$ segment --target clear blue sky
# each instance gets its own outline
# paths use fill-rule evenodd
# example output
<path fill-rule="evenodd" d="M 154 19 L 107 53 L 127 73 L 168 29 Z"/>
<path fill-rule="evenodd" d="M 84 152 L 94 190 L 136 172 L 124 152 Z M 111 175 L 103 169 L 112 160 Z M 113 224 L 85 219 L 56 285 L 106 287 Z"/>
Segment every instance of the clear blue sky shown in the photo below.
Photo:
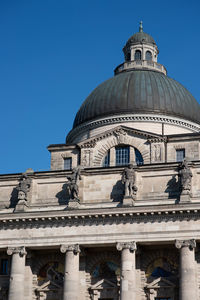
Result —
<path fill-rule="evenodd" d="M 196 0 L 141 1 L 97 0 L 0 0 L 0 94 L 1 108 L 0 127 L 1 137 L 0 158 L 0 173 L 14 173 L 23 172 L 30 167 L 37 171 L 50 170 L 50 156 L 46 148 L 49 144 L 64 143 L 67 132 L 71 129 L 75 115 L 81 104 L 88 94 L 100 83 L 113 76 L 113 69 L 123 61 L 122 49 L 129 36 L 138 31 L 139 21 L 143 20 L 144 31 L 152 35 L 156 41 L 160 51 L 159 62 L 165 65 L 168 70 L 168 75 L 183 84 L 194 96 L 199 102 L 200 98 L 200 84 L 199 79 L 200 61 L 199 57 L 200 47 L 200 2 Z"/>

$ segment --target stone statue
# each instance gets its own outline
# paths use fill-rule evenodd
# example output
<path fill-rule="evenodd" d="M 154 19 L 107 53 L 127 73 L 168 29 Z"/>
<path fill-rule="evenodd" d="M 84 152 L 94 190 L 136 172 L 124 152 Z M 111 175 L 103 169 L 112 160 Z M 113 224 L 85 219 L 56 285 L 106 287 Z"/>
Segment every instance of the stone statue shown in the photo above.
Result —
<path fill-rule="evenodd" d="M 18 193 L 18 200 L 27 201 L 27 195 L 30 190 L 32 180 L 28 176 L 26 172 L 22 174 L 20 178 L 20 181 L 16 189 L 17 189 Z"/>
<path fill-rule="evenodd" d="M 186 157 L 180 165 L 179 173 L 180 181 L 181 193 L 188 194 L 190 193 L 191 187 L 192 173 L 188 165 L 188 162 Z"/>
<path fill-rule="evenodd" d="M 128 167 L 125 168 L 122 175 L 122 182 L 125 186 L 125 197 L 133 197 L 135 196 L 137 191 L 137 187 L 135 185 L 135 172 L 132 164 L 129 164 Z"/>
<path fill-rule="evenodd" d="M 79 203 L 79 197 L 78 199 L 79 193 L 79 180 L 81 180 L 81 167 L 79 166 L 75 167 L 77 168 L 73 168 L 72 173 L 70 176 L 67 176 L 68 181 L 67 182 L 67 186 L 70 192 L 70 200 L 78 201 Z"/>

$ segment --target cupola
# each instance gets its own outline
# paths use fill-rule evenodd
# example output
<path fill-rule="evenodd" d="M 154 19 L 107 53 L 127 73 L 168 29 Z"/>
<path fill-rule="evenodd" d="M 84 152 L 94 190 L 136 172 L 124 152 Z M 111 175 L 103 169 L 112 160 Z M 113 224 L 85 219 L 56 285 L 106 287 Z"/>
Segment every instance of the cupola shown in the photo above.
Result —
<path fill-rule="evenodd" d="M 157 46 L 153 38 L 148 34 L 143 31 L 143 24 L 141 20 L 139 28 L 139 31 L 129 38 L 126 44 L 123 49 L 124 54 L 125 62 L 117 67 L 115 70 L 115 74 L 117 74 L 124 71 L 135 69 L 146 69 L 155 70 L 163 73 L 166 75 L 167 71 L 163 65 L 157 63 L 157 59 L 159 51 Z"/>

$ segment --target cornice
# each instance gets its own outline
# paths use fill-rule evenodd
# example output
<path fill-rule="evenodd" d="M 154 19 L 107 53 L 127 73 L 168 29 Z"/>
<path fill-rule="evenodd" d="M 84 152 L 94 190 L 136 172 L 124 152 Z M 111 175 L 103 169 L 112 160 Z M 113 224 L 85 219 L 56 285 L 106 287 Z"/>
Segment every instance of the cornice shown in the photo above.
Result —
<path fill-rule="evenodd" d="M 170 116 L 156 115 L 135 114 L 133 115 L 123 115 L 117 116 L 119 115 L 105 117 L 104 119 L 98 119 L 93 121 L 89 121 L 82 124 L 72 129 L 67 136 L 67 143 L 71 142 L 81 131 L 84 131 L 93 129 L 97 127 L 113 124 L 128 122 L 155 122 L 169 124 L 179 126 L 190 129 L 196 132 L 200 132 L 200 125 L 197 124 L 183 119 L 174 118 Z"/>
<path fill-rule="evenodd" d="M 105 224 L 113 224 L 143 222 L 157 222 L 164 221 L 162 222 L 181 220 L 200 220 L 200 204 L 188 204 L 180 205 L 182 204 L 148 207 L 120 207 L 109 209 L 91 209 L 56 211 L 37 213 L 25 212 L 27 213 L 4 214 L 0 215 L 0 228 L 3 229 L 11 228 L 12 229 L 33 227 L 40 228 L 38 227 L 71 226 L 83 226 L 88 224 L 92 225 Z"/>

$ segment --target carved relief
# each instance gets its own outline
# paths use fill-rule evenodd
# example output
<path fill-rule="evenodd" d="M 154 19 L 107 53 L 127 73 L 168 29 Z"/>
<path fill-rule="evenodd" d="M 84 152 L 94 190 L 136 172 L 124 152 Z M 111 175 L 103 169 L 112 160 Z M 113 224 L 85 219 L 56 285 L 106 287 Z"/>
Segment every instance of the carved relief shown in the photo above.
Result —
<path fill-rule="evenodd" d="M 151 161 L 154 162 L 160 162 L 162 159 L 162 146 L 163 145 L 159 144 L 152 143 L 151 146 Z"/>
<path fill-rule="evenodd" d="M 27 172 L 26 172 L 21 175 L 19 183 L 16 189 L 17 189 L 18 193 L 18 200 L 23 200 L 27 201 L 28 192 L 29 192 L 31 187 L 32 179 L 29 177 L 28 176 Z"/>
<path fill-rule="evenodd" d="M 82 152 L 83 157 L 81 163 L 82 166 L 84 167 L 88 167 L 90 166 L 91 156 L 91 150 L 86 149 L 88 150 L 83 150 L 83 154 Z"/>
<path fill-rule="evenodd" d="M 114 130 L 114 135 L 116 136 L 118 144 L 126 144 L 127 142 L 127 137 L 128 139 L 127 133 L 126 131 L 120 128 L 121 129 L 119 129 L 115 131 Z"/>

